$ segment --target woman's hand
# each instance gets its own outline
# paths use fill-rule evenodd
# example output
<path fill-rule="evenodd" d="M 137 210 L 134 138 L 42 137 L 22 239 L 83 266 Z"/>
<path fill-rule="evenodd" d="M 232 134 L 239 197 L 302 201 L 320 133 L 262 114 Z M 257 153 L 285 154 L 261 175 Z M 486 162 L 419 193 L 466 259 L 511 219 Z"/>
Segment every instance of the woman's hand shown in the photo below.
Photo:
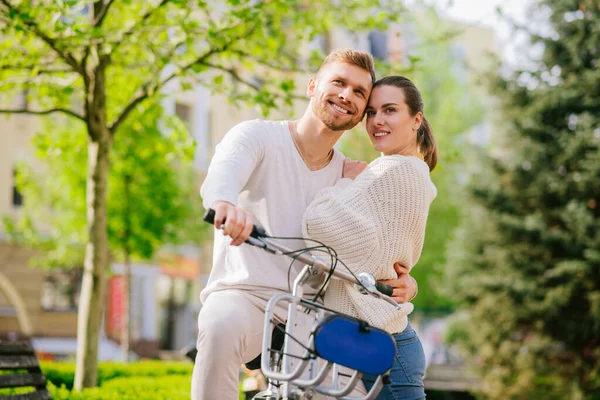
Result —
<path fill-rule="evenodd" d="M 417 295 L 418 287 L 415 279 L 410 276 L 408 268 L 397 263 L 394 263 L 394 269 L 398 275 L 398 279 L 386 280 L 382 280 L 379 282 L 389 285 L 393 287 L 393 293 L 391 297 L 398 303 L 402 304 L 412 300 Z"/>
<path fill-rule="evenodd" d="M 352 160 L 349 158 L 344 159 L 343 172 L 342 178 L 348 178 L 353 180 L 366 168 L 367 164 L 366 162 L 357 160 Z"/>

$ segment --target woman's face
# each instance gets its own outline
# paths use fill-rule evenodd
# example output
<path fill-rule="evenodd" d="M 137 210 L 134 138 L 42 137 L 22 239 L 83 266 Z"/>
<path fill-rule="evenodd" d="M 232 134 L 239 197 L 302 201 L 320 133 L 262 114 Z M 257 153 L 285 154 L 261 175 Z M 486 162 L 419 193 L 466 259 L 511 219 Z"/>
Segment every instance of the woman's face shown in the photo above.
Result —
<path fill-rule="evenodd" d="M 417 146 L 416 129 L 421 126 L 422 118 L 422 113 L 418 112 L 415 116 L 411 116 L 409 108 L 405 102 L 405 98 L 403 90 L 394 86 L 385 85 L 377 87 L 372 91 L 366 111 L 366 127 L 367 131 L 376 151 L 382 152 L 385 155 L 399 154 L 408 155 L 416 155 L 418 150 Z"/>

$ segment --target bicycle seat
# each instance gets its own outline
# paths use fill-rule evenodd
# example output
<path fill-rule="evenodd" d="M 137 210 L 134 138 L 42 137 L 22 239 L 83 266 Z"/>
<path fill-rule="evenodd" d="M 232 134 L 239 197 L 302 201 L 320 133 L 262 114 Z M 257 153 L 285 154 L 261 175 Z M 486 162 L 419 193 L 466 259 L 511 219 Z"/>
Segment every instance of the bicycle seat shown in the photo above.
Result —
<path fill-rule="evenodd" d="M 393 365 L 396 353 L 396 345 L 392 336 L 383 330 L 372 327 L 364 321 L 344 315 L 332 314 L 323 319 L 316 327 L 314 333 L 315 340 L 314 342 L 316 354 L 322 358 L 340 365 L 369 374 L 378 375 L 389 371 Z"/>
<path fill-rule="evenodd" d="M 279 323 L 274 328 L 272 332 L 271 341 L 271 349 L 278 351 L 281 351 L 283 347 L 285 335 L 285 324 Z M 261 360 L 262 352 L 256 358 L 249 362 L 244 365 L 250 370 L 256 370 L 261 368 Z"/>

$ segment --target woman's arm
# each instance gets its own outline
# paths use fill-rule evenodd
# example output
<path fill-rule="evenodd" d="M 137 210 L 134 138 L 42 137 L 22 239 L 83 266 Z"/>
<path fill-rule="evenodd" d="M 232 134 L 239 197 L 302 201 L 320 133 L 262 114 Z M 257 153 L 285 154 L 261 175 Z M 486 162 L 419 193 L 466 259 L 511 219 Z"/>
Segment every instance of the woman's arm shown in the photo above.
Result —
<path fill-rule="evenodd" d="M 319 195 L 307 209 L 304 216 L 303 229 L 305 236 L 322 241 L 336 250 L 343 261 L 353 266 L 360 265 L 361 271 L 373 273 L 376 277 L 390 279 L 397 278 L 392 266 L 399 256 L 410 269 L 414 263 L 415 246 L 419 247 L 415 253 L 420 254 L 426 218 L 431 197 L 428 176 L 414 166 L 414 162 L 403 157 L 393 156 L 376 160 L 352 183 L 340 192 L 329 191 Z"/>

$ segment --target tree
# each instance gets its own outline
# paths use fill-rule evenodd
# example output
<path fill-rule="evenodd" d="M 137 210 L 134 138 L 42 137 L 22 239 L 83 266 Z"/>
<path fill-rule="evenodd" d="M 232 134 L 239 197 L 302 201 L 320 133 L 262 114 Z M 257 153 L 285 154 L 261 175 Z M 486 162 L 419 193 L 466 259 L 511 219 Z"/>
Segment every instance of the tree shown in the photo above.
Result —
<path fill-rule="evenodd" d="M 499 97 L 498 145 L 475 161 L 466 190 L 463 212 L 465 218 L 449 254 L 449 278 L 468 312 L 469 318 L 455 332 L 473 361 L 479 364 L 485 396 L 494 399 L 542 398 L 547 399 L 600 399 L 600 236 L 600 105 L 600 70 L 598 66 L 600 42 L 600 10 L 596 1 L 540 1 L 532 14 L 550 17 L 543 23 L 544 33 L 529 32 L 530 44 L 541 50 L 526 69 L 495 78 L 491 89 Z"/>
<path fill-rule="evenodd" d="M 234 98 L 257 103 L 267 110 L 279 104 L 290 104 L 294 88 L 293 79 L 276 72 L 302 70 L 305 44 L 317 35 L 336 25 L 369 29 L 379 22 L 398 15 L 392 2 L 379 12 L 378 4 L 365 0 L 347 0 L 342 14 L 326 0 L 272 0 L 258 1 L 230 0 L 213 4 L 204 1 L 160 0 L 147 1 L 75 0 L 44 3 L 43 7 L 28 0 L 0 0 L 0 61 L 0 80 L 3 94 L 0 104 L 9 104 L 15 94 L 24 93 L 36 103 L 31 107 L 0 109 L 0 113 L 25 113 L 42 115 L 60 113 L 84 122 L 87 130 L 88 163 L 86 182 L 86 241 L 82 291 L 79 310 L 75 389 L 96 386 L 98 334 L 106 281 L 105 271 L 108 264 L 107 197 L 110 152 L 117 133 L 136 107 L 161 91 L 167 84 L 178 81 L 184 89 L 197 81 L 214 90 L 228 88 Z M 254 78 L 257 74 L 271 78 L 263 81 Z"/>
<path fill-rule="evenodd" d="M 132 259 L 151 260 L 158 248 L 166 244 L 172 245 L 190 243 L 199 244 L 207 230 L 207 225 L 202 222 L 203 209 L 197 199 L 198 177 L 191 164 L 195 146 L 183 123 L 176 118 L 163 116 L 161 104 L 151 104 L 147 109 L 137 113 L 122 129 L 123 134 L 117 137 L 114 148 L 108 200 L 108 237 L 112 253 L 124 261 L 123 288 L 123 314 L 121 342 L 125 361 L 128 359 L 130 347 L 130 267 Z"/>
<path fill-rule="evenodd" d="M 430 208 L 423 252 L 417 266 L 411 272 L 419 284 L 419 294 L 413 301 L 417 310 L 423 312 L 445 311 L 453 306 L 452 297 L 448 297 L 444 291 L 445 286 L 441 280 L 445 263 L 445 249 L 451 238 L 450 234 L 459 223 L 458 204 L 454 189 L 457 185 L 460 169 L 461 155 L 460 146 L 464 140 L 463 135 L 485 117 L 480 99 L 476 95 L 468 75 L 469 68 L 461 58 L 453 51 L 454 41 L 461 30 L 455 23 L 442 20 L 433 7 L 429 7 L 416 17 L 410 18 L 402 31 L 412 32 L 418 44 L 407 56 L 409 64 L 403 68 L 399 65 L 392 69 L 384 65 L 378 70 L 378 76 L 397 74 L 406 76 L 413 81 L 420 90 L 424 103 L 425 116 L 433 127 L 439 149 L 439 163 L 431 175 L 439 193 Z M 357 129 L 342 136 L 341 150 L 351 158 L 370 161 L 381 155 L 374 151 L 371 143 L 363 129 Z"/>
<path fill-rule="evenodd" d="M 124 261 L 122 346 L 126 360 L 129 352 L 129 268 L 132 260 L 151 260 L 158 248 L 166 244 L 199 243 L 207 227 L 202 222 L 202 210 L 197 198 L 197 178 L 191 163 L 193 157 L 194 145 L 183 123 L 175 117 L 163 116 L 161 105 L 149 103 L 149 107 L 139 106 L 132 119 L 125 122 L 121 128 L 126 134 L 117 136 L 111 158 L 110 185 L 108 193 L 108 238 L 111 259 Z M 44 131 L 35 137 L 34 144 L 43 168 L 23 164 L 18 167 L 18 188 L 27 198 L 19 219 L 8 221 L 13 238 L 22 243 L 43 250 L 33 263 L 48 268 L 80 268 L 85 246 L 85 216 L 86 164 L 85 127 L 80 123 L 51 118 L 46 124 Z"/>

